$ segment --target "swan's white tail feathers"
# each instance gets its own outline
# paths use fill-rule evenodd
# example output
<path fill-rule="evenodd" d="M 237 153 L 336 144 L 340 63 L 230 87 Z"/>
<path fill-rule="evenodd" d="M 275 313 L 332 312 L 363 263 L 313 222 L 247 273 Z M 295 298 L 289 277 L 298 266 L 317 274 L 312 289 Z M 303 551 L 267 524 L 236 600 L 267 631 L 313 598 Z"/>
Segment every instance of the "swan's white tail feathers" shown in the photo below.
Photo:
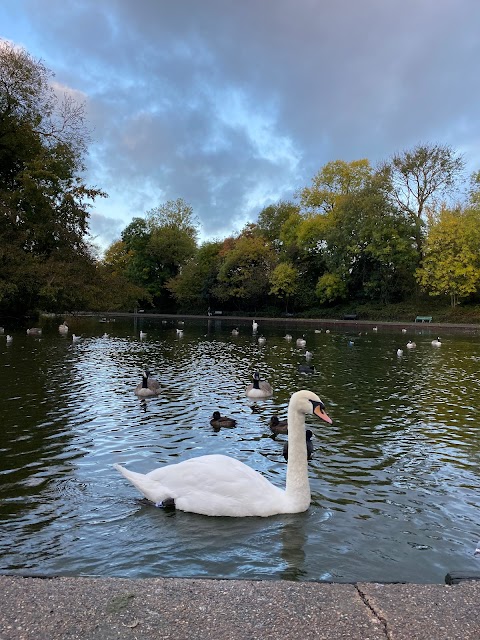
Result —
<path fill-rule="evenodd" d="M 115 463 L 113 466 L 143 494 L 145 498 L 155 503 L 161 503 L 164 499 L 172 497 L 166 488 L 161 485 L 158 481 L 154 481 L 146 475 L 128 470 L 120 465 Z"/>

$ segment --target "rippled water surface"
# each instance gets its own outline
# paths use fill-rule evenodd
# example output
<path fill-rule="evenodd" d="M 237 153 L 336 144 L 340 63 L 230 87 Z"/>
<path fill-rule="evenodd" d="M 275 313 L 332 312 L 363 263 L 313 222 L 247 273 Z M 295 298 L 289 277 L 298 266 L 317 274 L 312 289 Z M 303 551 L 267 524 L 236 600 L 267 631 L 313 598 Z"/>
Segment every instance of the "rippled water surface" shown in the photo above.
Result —
<path fill-rule="evenodd" d="M 267 337 L 266 345 L 259 348 L 249 320 L 239 324 L 227 319 L 185 320 L 183 338 L 176 334 L 177 321 L 144 318 L 119 319 L 105 324 L 96 319 L 71 319 L 69 336 L 58 335 L 58 321 L 44 324 L 42 338 L 27 336 L 24 329 L 7 328 L 14 338 L 9 345 L 0 335 L 0 572 L 138 577 L 175 576 L 351 581 L 359 580 L 441 582 L 449 570 L 480 571 L 480 557 L 473 554 L 480 536 L 480 431 L 478 413 L 480 402 L 480 339 L 477 333 L 442 333 L 442 347 L 430 345 L 435 335 L 427 328 L 369 330 L 332 328 L 263 322 L 258 331 Z M 285 435 L 272 440 L 267 422 L 274 413 L 284 418 L 290 394 L 303 387 L 320 394 L 333 421 L 332 426 L 307 417 L 307 426 L 314 431 L 314 457 L 308 464 L 313 503 L 306 513 L 265 518 L 214 518 L 179 512 L 166 512 L 147 503 L 112 466 L 115 461 L 141 472 L 190 457 L 214 452 L 232 455 L 262 472 L 273 483 L 284 486 L 286 467 L 282 452 Z M 160 397 L 141 401 L 133 394 L 145 362 L 164 387 Z M 256 368 L 274 387 L 274 397 L 253 404 L 243 392 Z M 297 365 L 305 362 L 305 350 L 295 347 L 295 338 L 305 334 L 316 373 L 298 374 Z M 214 410 L 237 419 L 236 427 L 215 432 L 208 423 Z M 414 338 L 417 349 L 405 349 L 408 338 Z M 82 334 L 80 342 L 72 343 L 71 333 Z M 398 346 L 405 348 L 402 358 L 395 355 Z M 294 335 L 291 343 L 284 339 L 286 331 Z M 147 338 L 139 340 L 139 329 L 147 332 Z M 238 324 L 240 336 L 230 335 Z"/>

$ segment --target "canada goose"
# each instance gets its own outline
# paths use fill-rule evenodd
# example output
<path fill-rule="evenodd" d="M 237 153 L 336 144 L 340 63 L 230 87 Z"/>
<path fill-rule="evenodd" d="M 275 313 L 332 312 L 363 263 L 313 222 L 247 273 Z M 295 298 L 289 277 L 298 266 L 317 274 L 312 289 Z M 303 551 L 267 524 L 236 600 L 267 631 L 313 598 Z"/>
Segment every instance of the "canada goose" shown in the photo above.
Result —
<path fill-rule="evenodd" d="M 210 425 L 216 430 L 220 430 L 222 428 L 235 427 L 236 423 L 234 419 L 221 415 L 219 411 L 214 411 L 212 418 L 210 421 Z"/>
<path fill-rule="evenodd" d="M 378 331 L 378 327 L 376 326 L 375 325 L 372 329 L 372 331 L 376 332 Z"/>
<path fill-rule="evenodd" d="M 306 439 L 307 455 L 307 459 L 310 460 L 314 451 L 313 444 L 311 440 L 313 434 L 311 430 L 307 429 L 305 433 Z M 284 459 L 288 461 L 288 450 L 289 446 L 288 441 L 284 443 L 283 449 L 283 453 Z"/>
<path fill-rule="evenodd" d="M 140 397 L 149 397 L 157 395 L 161 392 L 161 388 L 158 381 L 150 377 L 150 373 L 148 369 L 144 369 L 142 376 L 142 382 L 137 385 L 135 389 L 135 394 Z"/>
<path fill-rule="evenodd" d="M 416 347 L 416 343 L 410 340 L 406 343 L 407 348 L 411 349 Z"/>
<path fill-rule="evenodd" d="M 285 513 L 299 513 L 307 510 L 311 500 L 307 462 L 307 452 L 305 432 L 305 415 L 314 415 L 331 424 L 330 419 L 320 398 L 310 391 L 302 390 L 291 395 L 288 411 L 289 437 L 289 458 L 287 464 L 286 485 L 284 490 L 270 483 L 264 476 L 235 458 L 223 455 L 205 455 L 155 469 L 146 474 L 133 472 L 116 463 L 114 467 L 127 479 L 150 501 L 161 507 L 174 507 L 179 510 L 211 516 L 245 517 L 254 516 L 265 517 Z"/>
<path fill-rule="evenodd" d="M 42 335 L 42 329 L 40 328 L 35 327 L 33 328 L 27 329 L 26 333 L 29 335 L 38 335 L 36 336 Z"/>
<path fill-rule="evenodd" d="M 263 398 L 271 396 L 273 392 L 271 385 L 267 382 L 260 379 L 259 371 L 255 371 L 253 378 L 253 383 L 248 384 L 245 390 L 246 395 L 251 398 Z"/>
<path fill-rule="evenodd" d="M 406 333 L 407 332 L 406 328 L 402 328 L 402 333 Z"/>
<path fill-rule="evenodd" d="M 275 415 L 270 418 L 269 426 L 275 440 L 276 435 L 283 434 L 288 434 L 288 423 L 287 419 L 279 420 L 278 416 Z"/>
<path fill-rule="evenodd" d="M 435 339 L 431 342 L 432 346 L 439 347 L 440 347 L 442 343 L 441 342 L 440 337 L 436 338 L 438 339 Z"/>
<path fill-rule="evenodd" d="M 297 339 L 296 342 L 297 347 L 304 348 L 306 345 L 306 340 L 304 335 L 302 335 L 302 337 Z"/>

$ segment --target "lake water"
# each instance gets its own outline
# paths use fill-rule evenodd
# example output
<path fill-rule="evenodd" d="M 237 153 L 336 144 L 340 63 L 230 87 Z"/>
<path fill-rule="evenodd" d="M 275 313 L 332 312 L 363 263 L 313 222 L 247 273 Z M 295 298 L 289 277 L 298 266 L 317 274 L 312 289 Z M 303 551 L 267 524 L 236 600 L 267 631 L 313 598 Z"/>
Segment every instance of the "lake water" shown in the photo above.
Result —
<path fill-rule="evenodd" d="M 424 326 L 363 332 L 362 326 L 345 329 L 288 322 L 258 323 L 268 342 L 259 348 L 250 323 L 218 318 L 185 321 L 183 338 L 176 334 L 177 320 L 141 317 L 101 323 L 98 318 L 69 318 L 70 335 L 59 335 L 56 320 L 44 321 L 42 338 L 27 335 L 24 328 L 7 327 L 14 340 L 9 344 L 0 335 L 0 571 L 20 574 L 120 576 L 134 578 L 158 576 L 301 580 L 442 582 L 449 570 L 480 571 L 480 556 L 473 556 L 480 536 L 480 431 L 478 413 L 480 402 L 480 339 L 477 333 L 441 331 L 442 347 L 430 345 L 437 333 Z M 307 416 L 307 426 L 315 432 L 313 459 L 308 463 L 313 502 L 306 513 L 265 518 L 213 518 L 180 512 L 166 512 L 144 501 L 138 493 L 112 466 L 115 461 L 141 473 L 189 457 L 216 452 L 234 456 L 263 473 L 273 483 L 284 486 L 286 469 L 282 449 L 286 436 L 271 439 L 268 423 L 272 414 L 284 418 L 291 393 L 303 387 L 320 395 L 334 424 L 328 425 Z M 164 387 L 160 397 L 141 401 L 133 394 L 145 362 Z M 273 398 L 252 403 L 243 392 L 256 368 L 274 386 Z M 309 375 L 298 373 L 297 365 L 305 362 L 305 351 L 295 347 L 295 339 L 304 333 L 316 372 Z M 215 432 L 209 424 L 214 409 L 237 420 L 236 427 Z M 415 350 L 404 347 L 410 337 L 417 343 Z M 147 338 L 139 340 L 139 329 L 147 332 Z M 292 343 L 283 338 L 287 331 L 293 335 Z M 400 358 L 395 352 L 400 345 L 405 351 Z M 83 337 L 72 343 L 72 332 Z M 240 336 L 230 333 L 238 325 Z"/>

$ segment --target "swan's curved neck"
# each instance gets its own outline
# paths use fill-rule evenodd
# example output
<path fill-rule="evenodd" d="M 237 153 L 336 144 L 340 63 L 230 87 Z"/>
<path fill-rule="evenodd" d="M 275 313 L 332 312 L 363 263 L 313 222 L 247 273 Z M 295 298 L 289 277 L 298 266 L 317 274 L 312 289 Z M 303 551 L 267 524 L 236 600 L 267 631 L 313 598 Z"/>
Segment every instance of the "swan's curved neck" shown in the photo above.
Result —
<path fill-rule="evenodd" d="M 289 442 L 286 482 L 286 497 L 302 506 L 306 509 L 310 503 L 311 496 L 308 475 L 307 452 L 305 432 L 305 418 L 303 413 L 300 413 L 290 402 L 288 413 L 288 444 Z"/>

